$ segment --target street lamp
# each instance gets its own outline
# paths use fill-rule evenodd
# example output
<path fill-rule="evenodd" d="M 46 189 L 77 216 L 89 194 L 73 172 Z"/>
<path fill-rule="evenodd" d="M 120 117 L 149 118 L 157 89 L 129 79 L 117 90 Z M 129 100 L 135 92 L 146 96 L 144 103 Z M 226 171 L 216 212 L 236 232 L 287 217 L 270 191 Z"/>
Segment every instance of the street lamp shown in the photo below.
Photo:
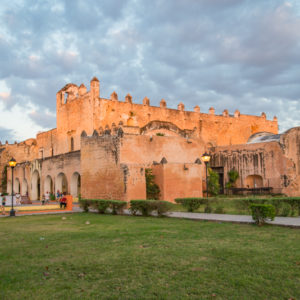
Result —
<path fill-rule="evenodd" d="M 207 199 L 208 197 L 208 182 L 207 177 L 208 173 L 207 175 L 208 171 L 208 164 L 211 158 L 211 157 L 206 151 L 202 156 L 201 158 L 204 163 L 205 163 L 206 169 L 206 187 Z"/>
<path fill-rule="evenodd" d="M 12 197 L 11 205 L 10 216 L 15 216 L 15 211 L 13 205 L 13 172 L 14 168 L 16 165 L 16 160 L 13 158 L 11 158 L 9 162 L 9 166 L 11 167 L 12 171 Z"/>

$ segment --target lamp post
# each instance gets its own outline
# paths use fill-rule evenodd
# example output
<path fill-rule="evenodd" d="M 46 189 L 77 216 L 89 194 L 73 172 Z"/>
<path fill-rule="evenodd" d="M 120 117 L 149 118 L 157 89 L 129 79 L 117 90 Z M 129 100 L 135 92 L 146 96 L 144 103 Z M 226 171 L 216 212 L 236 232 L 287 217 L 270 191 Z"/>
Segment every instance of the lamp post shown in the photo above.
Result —
<path fill-rule="evenodd" d="M 11 205 L 10 216 L 15 216 L 15 211 L 13 205 L 13 179 L 14 181 L 13 176 L 13 172 L 14 168 L 16 165 L 16 160 L 13 158 L 11 158 L 9 162 L 9 166 L 11 167 L 12 171 L 12 197 Z"/>
<path fill-rule="evenodd" d="M 211 157 L 206 151 L 202 156 L 201 158 L 204 163 L 205 163 L 206 171 L 206 189 L 207 199 L 208 197 L 208 181 L 207 177 L 208 173 L 208 164 L 211 158 Z"/>

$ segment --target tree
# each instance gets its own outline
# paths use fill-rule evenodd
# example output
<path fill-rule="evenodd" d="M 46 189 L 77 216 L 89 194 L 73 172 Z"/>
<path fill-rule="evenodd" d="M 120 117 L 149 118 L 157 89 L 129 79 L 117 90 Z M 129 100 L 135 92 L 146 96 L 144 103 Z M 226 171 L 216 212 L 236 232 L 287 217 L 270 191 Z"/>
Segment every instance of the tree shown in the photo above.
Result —
<path fill-rule="evenodd" d="M 227 185 L 225 185 L 226 189 L 231 189 L 229 188 L 234 187 L 236 181 L 239 177 L 239 175 L 238 171 L 233 168 L 234 169 L 231 169 L 228 173 L 227 172 L 228 176 L 229 181 L 225 184 Z"/>
<path fill-rule="evenodd" d="M 146 193 L 147 199 L 153 199 L 158 200 L 159 198 L 160 193 L 160 189 L 158 185 L 154 182 L 155 176 L 152 172 L 152 169 L 148 168 L 145 169 L 146 185 Z"/>
<path fill-rule="evenodd" d="M 209 173 L 208 180 L 208 191 L 210 194 L 215 196 L 219 194 L 220 187 L 219 180 L 219 174 L 215 172 L 210 168 L 208 168 L 208 175 Z"/>

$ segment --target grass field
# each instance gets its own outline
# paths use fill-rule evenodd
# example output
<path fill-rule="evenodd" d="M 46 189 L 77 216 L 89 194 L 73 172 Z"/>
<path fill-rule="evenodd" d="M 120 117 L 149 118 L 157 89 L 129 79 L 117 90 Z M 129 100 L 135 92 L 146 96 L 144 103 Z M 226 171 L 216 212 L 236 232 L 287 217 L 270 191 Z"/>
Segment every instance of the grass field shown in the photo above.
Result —
<path fill-rule="evenodd" d="M 117 216 L 80 213 L 71 215 L 26 216 L 0 219 L 0 299 L 186 299 L 300 299 L 300 230 L 273 226 L 258 227 L 253 225 L 246 225 L 165 218 Z"/>

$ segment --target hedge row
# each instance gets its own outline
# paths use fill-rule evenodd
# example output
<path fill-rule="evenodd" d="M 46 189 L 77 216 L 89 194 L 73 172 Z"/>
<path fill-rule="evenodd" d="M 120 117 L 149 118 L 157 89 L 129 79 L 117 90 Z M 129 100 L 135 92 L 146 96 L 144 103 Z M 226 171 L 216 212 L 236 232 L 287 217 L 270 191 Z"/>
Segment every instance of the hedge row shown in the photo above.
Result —
<path fill-rule="evenodd" d="M 130 210 L 133 215 L 140 214 L 147 216 L 154 212 L 159 216 L 163 215 L 172 208 L 172 203 L 166 201 L 158 200 L 130 200 Z M 89 208 L 96 209 L 99 213 L 103 214 L 110 211 L 114 214 L 122 214 L 124 209 L 127 205 L 127 202 L 123 201 L 114 200 L 96 199 L 79 199 L 79 203 L 81 208 L 86 212 L 88 212 Z"/>
<path fill-rule="evenodd" d="M 130 210 L 133 215 L 135 215 L 138 213 L 142 214 L 143 216 L 147 216 L 154 212 L 156 212 L 158 216 L 162 216 L 172 208 L 172 203 L 168 202 L 169 201 L 155 200 L 131 200 L 130 203 Z"/>
<path fill-rule="evenodd" d="M 257 198 L 251 197 L 253 198 L 236 198 L 228 200 L 227 201 L 233 201 L 233 202 L 238 210 L 246 210 L 250 212 L 252 204 L 269 204 L 274 206 L 275 210 L 275 214 L 279 215 L 280 210 L 282 216 L 294 215 L 298 210 L 298 215 L 300 215 L 300 197 L 285 197 L 263 198 Z M 218 204 L 221 201 L 226 201 L 224 198 L 199 198 L 193 197 L 195 198 L 179 198 L 175 199 L 175 202 L 180 204 L 184 207 L 190 212 L 197 210 L 201 205 L 205 205 L 205 212 L 211 212 L 211 204 L 214 203 Z"/>
<path fill-rule="evenodd" d="M 79 203 L 81 208 L 86 212 L 88 212 L 90 207 L 91 208 L 96 209 L 98 212 L 102 214 L 108 211 L 109 208 L 112 213 L 113 214 L 122 214 L 125 207 L 126 207 L 127 203 L 127 202 L 115 200 L 94 199 L 79 199 Z"/>

